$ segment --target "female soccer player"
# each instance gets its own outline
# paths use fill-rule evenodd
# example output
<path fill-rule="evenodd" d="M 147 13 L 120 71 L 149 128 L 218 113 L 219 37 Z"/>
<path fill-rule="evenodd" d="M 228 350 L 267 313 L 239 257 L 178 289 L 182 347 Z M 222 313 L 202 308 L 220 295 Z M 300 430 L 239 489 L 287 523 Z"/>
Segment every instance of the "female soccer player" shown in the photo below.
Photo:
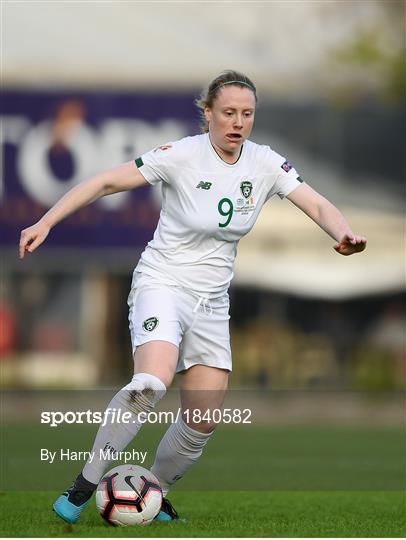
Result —
<path fill-rule="evenodd" d="M 227 291 L 233 275 L 233 265 L 239 239 L 251 230 L 263 205 L 275 194 L 287 198 L 312 219 L 336 241 L 334 248 L 342 256 L 364 251 L 367 239 L 353 233 L 343 215 L 327 200 L 304 183 L 290 163 L 267 146 L 258 145 L 248 140 L 253 126 L 257 99 L 255 86 L 248 77 L 235 71 L 225 71 L 212 81 L 205 96 L 198 101 L 204 123 L 203 134 L 185 138 L 154 149 L 133 161 L 93 177 L 73 188 L 52 207 L 38 222 L 21 232 L 20 257 L 27 251 L 31 253 L 44 241 L 52 227 L 73 212 L 103 196 L 135 188 L 142 185 L 162 182 L 163 198 L 159 222 L 152 241 L 147 245 L 134 272 L 132 288 L 129 297 L 129 321 L 134 357 L 134 375 L 130 383 L 115 395 L 108 407 L 132 414 L 130 423 L 110 423 L 100 427 L 93 446 L 94 459 L 88 462 L 73 484 L 54 504 L 55 513 L 71 524 L 78 520 L 109 463 L 105 458 L 105 450 L 122 451 L 140 430 L 139 412 L 148 413 L 164 395 L 176 372 L 180 373 L 180 391 L 183 416 L 170 426 L 158 447 L 152 470 L 159 480 L 165 497 L 173 483 L 184 475 L 201 454 L 216 426 L 208 414 L 203 422 L 187 413 L 193 410 L 210 411 L 221 407 L 232 365 L 229 338 L 229 304 Z M 177 513 L 165 498 L 158 520 L 176 520 Z"/>

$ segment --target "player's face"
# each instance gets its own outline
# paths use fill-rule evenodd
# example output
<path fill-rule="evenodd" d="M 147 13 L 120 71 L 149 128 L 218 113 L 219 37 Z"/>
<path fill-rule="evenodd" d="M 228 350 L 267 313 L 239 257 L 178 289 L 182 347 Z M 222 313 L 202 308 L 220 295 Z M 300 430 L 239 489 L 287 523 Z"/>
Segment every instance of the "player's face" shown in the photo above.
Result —
<path fill-rule="evenodd" d="M 253 91 L 248 88 L 229 85 L 220 89 L 214 101 L 212 107 L 206 107 L 204 113 L 209 126 L 209 134 L 211 142 L 217 152 L 223 160 L 229 163 L 234 163 L 238 158 L 244 141 L 249 137 L 252 130 L 254 119 L 256 102 Z"/>

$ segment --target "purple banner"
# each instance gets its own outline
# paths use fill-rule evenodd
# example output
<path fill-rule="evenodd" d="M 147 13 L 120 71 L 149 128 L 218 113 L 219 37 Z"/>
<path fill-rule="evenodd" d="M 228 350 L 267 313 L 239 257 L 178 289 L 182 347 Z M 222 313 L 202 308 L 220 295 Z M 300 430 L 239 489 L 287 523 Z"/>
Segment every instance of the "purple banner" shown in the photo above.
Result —
<path fill-rule="evenodd" d="M 198 117 L 193 102 L 193 94 L 172 94 L 65 93 L 4 91 L 1 104 L 3 179 L 0 191 L 0 246 L 17 247 L 20 230 L 34 223 L 71 187 L 95 174 L 135 158 L 144 152 L 164 143 L 197 132 Z M 66 219 L 54 228 L 42 249 L 59 247 L 120 248 L 143 247 L 151 238 L 158 219 L 160 206 L 159 189 L 145 187 L 103 198 Z"/>

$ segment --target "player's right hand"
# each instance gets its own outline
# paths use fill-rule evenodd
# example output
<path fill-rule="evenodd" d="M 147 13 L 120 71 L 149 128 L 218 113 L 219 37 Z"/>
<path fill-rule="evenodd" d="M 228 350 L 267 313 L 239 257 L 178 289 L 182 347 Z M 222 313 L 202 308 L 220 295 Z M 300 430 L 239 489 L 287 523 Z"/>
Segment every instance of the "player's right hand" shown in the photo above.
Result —
<path fill-rule="evenodd" d="M 24 258 L 25 251 L 32 252 L 45 240 L 50 231 L 50 227 L 44 223 L 38 222 L 32 226 L 22 231 L 20 236 L 19 251 L 19 255 L 20 259 Z"/>

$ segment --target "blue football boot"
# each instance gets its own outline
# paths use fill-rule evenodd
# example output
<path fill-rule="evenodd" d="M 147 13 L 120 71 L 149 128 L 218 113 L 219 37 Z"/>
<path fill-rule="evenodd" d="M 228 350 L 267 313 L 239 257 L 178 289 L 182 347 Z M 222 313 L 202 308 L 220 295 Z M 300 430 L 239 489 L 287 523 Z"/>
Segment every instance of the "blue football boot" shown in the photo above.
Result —
<path fill-rule="evenodd" d="M 161 509 L 157 516 L 153 519 L 160 522 L 165 522 L 174 520 L 178 520 L 179 518 L 178 514 L 171 504 L 168 499 L 164 498 L 163 497 Z"/>
<path fill-rule="evenodd" d="M 67 522 L 72 524 L 77 522 L 83 510 L 88 504 L 93 493 L 98 486 L 88 481 L 80 474 L 79 475 L 70 488 L 57 499 L 53 505 L 53 509 L 57 515 Z"/>

